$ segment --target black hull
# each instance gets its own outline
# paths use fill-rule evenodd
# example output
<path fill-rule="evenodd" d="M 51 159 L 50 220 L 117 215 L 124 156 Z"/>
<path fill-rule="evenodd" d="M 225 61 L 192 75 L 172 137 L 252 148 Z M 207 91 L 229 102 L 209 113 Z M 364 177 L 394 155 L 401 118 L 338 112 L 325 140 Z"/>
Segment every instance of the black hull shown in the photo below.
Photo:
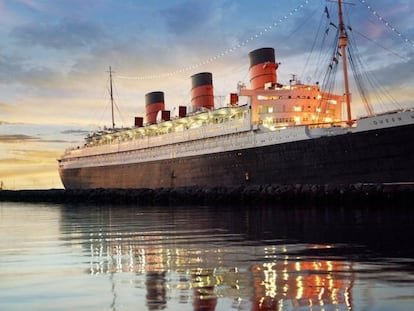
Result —
<path fill-rule="evenodd" d="M 402 183 L 414 181 L 414 125 L 410 125 L 348 134 L 247 149 L 151 162 L 98 167 L 91 167 L 60 170 L 62 181 L 66 189 L 111 188 L 147 188 L 201 186 L 211 187 L 220 186 L 237 186 L 250 184 L 326 184 L 383 183 Z"/>

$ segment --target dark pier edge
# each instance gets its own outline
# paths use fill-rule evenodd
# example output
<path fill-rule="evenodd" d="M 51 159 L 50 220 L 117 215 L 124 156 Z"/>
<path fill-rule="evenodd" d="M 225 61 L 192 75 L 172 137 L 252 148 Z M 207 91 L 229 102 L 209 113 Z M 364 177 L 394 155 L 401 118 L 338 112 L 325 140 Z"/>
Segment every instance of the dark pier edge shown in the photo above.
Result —
<path fill-rule="evenodd" d="M 328 205 L 333 207 L 338 205 L 379 206 L 383 207 L 410 206 L 414 200 L 414 184 L 410 183 L 403 184 L 364 184 L 330 185 L 301 184 L 291 185 L 255 185 L 236 187 L 215 187 L 211 188 L 201 187 L 168 188 L 150 189 L 112 189 L 68 190 L 60 189 L 38 190 L 0 190 L 0 202 L 11 202 L 50 203 L 132 205 L 148 206 L 161 205 L 171 206 L 192 205 L 245 205 L 274 204 L 311 206 L 320 205 Z"/>

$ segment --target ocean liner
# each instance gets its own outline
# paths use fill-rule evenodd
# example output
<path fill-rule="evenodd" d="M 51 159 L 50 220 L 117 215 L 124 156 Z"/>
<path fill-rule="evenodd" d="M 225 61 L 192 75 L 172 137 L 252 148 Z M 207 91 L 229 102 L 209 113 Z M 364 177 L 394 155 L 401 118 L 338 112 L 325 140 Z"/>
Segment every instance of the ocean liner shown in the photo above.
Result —
<path fill-rule="evenodd" d="M 414 109 L 401 109 L 379 114 L 370 109 L 367 116 L 355 119 L 351 113 L 351 96 L 347 73 L 348 32 L 343 19 L 342 4 L 339 0 L 336 50 L 330 66 L 343 66 L 344 92 L 340 94 L 324 91 L 318 83 L 306 84 L 294 77 L 287 86 L 279 83 L 274 49 L 270 47 L 260 48 L 249 53 L 250 67 L 250 86 L 239 84 L 235 93 L 230 94 L 228 106 L 215 108 L 214 101 L 213 79 L 211 72 L 201 72 L 192 76 L 191 101 L 191 113 L 186 106 L 178 107 L 178 117 L 171 117 L 170 111 L 165 110 L 164 93 L 160 91 L 148 92 L 145 97 L 145 124 L 143 117 L 136 117 L 134 127 L 121 129 L 113 128 L 87 135 L 84 146 L 67 149 L 57 163 L 62 182 L 66 189 L 121 188 L 151 188 L 196 186 L 203 187 L 279 184 L 301 184 L 412 183 L 414 179 Z"/>

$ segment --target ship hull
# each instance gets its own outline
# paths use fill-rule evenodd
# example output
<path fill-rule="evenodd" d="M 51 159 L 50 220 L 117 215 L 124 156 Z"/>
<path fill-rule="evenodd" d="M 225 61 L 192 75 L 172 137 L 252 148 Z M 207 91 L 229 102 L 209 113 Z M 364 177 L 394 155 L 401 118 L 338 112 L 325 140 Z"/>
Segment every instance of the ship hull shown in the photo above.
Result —
<path fill-rule="evenodd" d="M 66 189 L 123 188 L 150 188 L 195 186 L 206 187 L 222 186 L 226 187 L 241 186 L 251 184 L 341 184 L 366 183 L 408 183 L 414 181 L 414 146 L 413 142 L 414 125 L 407 125 L 368 131 L 351 133 L 259 147 L 156 161 L 111 165 L 106 166 L 60 169 L 61 179 Z"/>

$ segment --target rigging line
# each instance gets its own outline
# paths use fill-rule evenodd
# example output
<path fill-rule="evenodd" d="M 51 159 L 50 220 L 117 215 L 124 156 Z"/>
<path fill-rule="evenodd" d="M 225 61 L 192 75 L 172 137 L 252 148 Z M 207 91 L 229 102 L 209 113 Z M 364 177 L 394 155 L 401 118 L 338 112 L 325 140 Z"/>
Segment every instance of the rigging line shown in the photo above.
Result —
<path fill-rule="evenodd" d="M 373 116 L 374 115 L 374 111 L 372 106 L 370 103 L 369 94 L 366 90 L 364 86 L 364 80 L 361 71 L 360 71 L 357 63 L 360 61 L 359 58 L 355 59 L 354 58 L 352 53 L 350 52 L 351 48 L 348 48 L 349 56 L 349 61 L 356 84 L 367 115 L 369 116 Z"/>
<path fill-rule="evenodd" d="M 126 124 L 125 119 L 121 111 L 120 110 L 116 100 L 114 100 L 114 106 L 117 112 L 119 117 L 121 120 L 122 124 Z M 113 90 L 115 94 L 116 92 L 116 96 L 119 100 L 120 99 L 117 88 L 114 85 Z"/>
<path fill-rule="evenodd" d="M 310 51 L 306 60 L 305 65 L 302 71 L 301 76 L 303 76 L 307 69 L 312 55 L 316 45 L 317 39 L 319 36 L 320 30 L 322 26 L 323 20 L 323 18 L 321 18 L 320 21 L 318 28 L 317 33 L 313 41 Z"/>
<path fill-rule="evenodd" d="M 337 60 L 335 63 L 334 59 L 336 56 L 339 39 L 339 30 L 337 30 L 335 34 L 335 38 L 329 51 L 331 51 L 329 56 L 330 62 L 330 63 L 326 69 L 326 72 L 323 79 L 322 85 L 325 90 L 325 88 L 331 92 L 334 90 L 335 82 L 335 77 L 337 70 L 338 64 Z"/>
<path fill-rule="evenodd" d="M 381 103 L 384 111 L 387 109 L 390 109 L 385 106 L 385 100 L 388 100 L 390 104 L 399 109 L 401 109 L 401 105 L 393 97 L 377 80 L 375 75 L 369 73 L 358 51 L 358 47 L 355 43 L 355 37 L 352 31 L 351 34 L 348 49 L 351 63 L 351 67 L 353 72 L 357 87 L 365 108 L 368 115 L 373 115 L 375 111 L 371 104 L 370 97 L 375 96 L 377 103 Z M 369 86 L 371 90 L 375 90 L 374 92 L 370 92 L 365 86 Z"/>
<path fill-rule="evenodd" d="M 116 98 L 120 98 L 119 97 L 116 86 L 113 83 L 113 88 L 112 90 L 114 94 L 115 92 L 115 96 L 113 96 L 113 105 L 117 112 L 121 122 L 124 124 L 125 124 L 125 120 L 123 115 L 118 106 Z M 110 107 L 112 103 L 111 102 L 110 97 L 108 100 L 109 105 L 106 105 L 105 105 L 99 120 L 97 124 L 101 124 L 106 121 L 103 121 L 108 109 L 108 106 Z M 110 88 L 109 84 L 110 78 L 108 78 L 108 84 L 106 88 L 107 93 L 110 93 Z M 106 125 L 104 125 L 104 128 L 106 128 Z M 112 75 L 112 79 L 114 76 L 115 75 Z M 116 124 L 112 124 L 113 126 Z"/>
<path fill-rule="evenodd" d="M 414 41 L 411 40 L 404 35 L 393 26 L 386 20 L 375 10 L 373 9 L 371 5 L 370 5 L 364 0 L 359 0 L 362 4 L 366 5 L 367 9 L 381 22 L 388 28 L 393 32 L 399 37 L 402 38 L 405 43 L 410 44 L 413 48 L 414 46 Z"/>
<path fill-rule="evenodd" d="M 266 33 L 278 27 L 279 25 L 287 20 L 302 9 L 308 4 L 309 4 L 310 0 L 304 0 L 302 4 L 301 4 L 279 19 L 270 25 L 266 27 L 262 30 L 251 36 L 240 43 L 218 54 L 198 63 L 181 68 L 173 71 L 160 74 L 156 75 L 138 76 L 135 77 L 118 75 L 118 78 L 124 79 L 141 80 L 148 80 L 169 77 L 185 72 L 190 71 L 216 61 L 221 58 L 228 55 L 245 46 L 249 43 L 261 37 Z"/>
<path fill-rule="evenodd" d="M 329 30 L 331 26 L 331 20 L 330 18 L 326 18 L 325 27 L 325 32 L 323 36 L 321 37 L 322 39 L 319 43 L 319 54 L 318 54 L 316 66 L 315 66 L 313 75 L 318 79 L 323 76 L 323 71 L 325 71 L 326 59 L 332 58 L 330 54 L 337 44 L 337 39 L 333 40 L 333 46 L 328 49 L 324 48 L 326 47 L 326 42 L 330 32 Z M 335 34 L 338 35 L 336 30 Z"/>
<path fill-rule="evenodd" d="M 290 37 L 297 32 L 308 23 L 312 20 L 309 18 L 310 19 L 306 19 L 306 21 L 302 23 L 287 35 L 288 39 Z M 316 12 L 321 8 L 317 7 L 312 11 L 310 15 L 312 16 L 316 14 Z M 318 31 L 319 32 L 321 26 L 322 20 L 322 18 L 319 26 Z M 316 42 L 313 42 L 312 49 L 313 50 L 315 43 Z M 309 60 L 309 56 L 307 61 L 308 62 Z M 302 73 L 303 75 L 303 72 Z"/>
<path fill-rule="evenodd" d="M 108 94 L 110 93 L 110 89 L 109 85 L 110 81 L 109 75 L 108 77 L 105 89 L 105 95 L 101 95 L 108 101 L 108 105 L 104 105 L 104 108 L 101 112 L 99 119 L 96 120 L 98 127 L 101 127 L 101 124 L 105 129 L 106 127 L 106 125 L 102 123 L 106 122 L 104 120 L 106 113 L 107 115 L 108 107 L 111 107 L 111 102 L 107 95 Z M 93 114 L 95 115 L 98 113 L 96 112 Z M 95 126 L 94 124 L 93 126 Z"/>
<path fill-rule="evenodd" d="M 401 55 L 396 52 L 395 52 L 381 44 L 374 40 L 355 30 L 352 31 L 357 34 L 367 40 L 373 43 L 379 47 L 390 53 L 399 58 L 407 62 L 411 61 L 407 58 Z"/>
<path fill-rule="evenodd" d="M 89 124 L 91 128 L 95 128 L 98 126 L 99 128 L 101 124 L 102 124 L 106 114 L 108 106 L 110 107 L 110 105 L 103 105 L 104 109 L 99 109 L 95 108 L 89 113 L 88 114 Z M 108 99 L 108 93 L 109 89 L 107 85 L 109 84 L 109 76 L 106 85 L 102 88 L 102 92 L 99 96 L 100 100 L 98 101 L 105 101 L 105 104 Z"/>

